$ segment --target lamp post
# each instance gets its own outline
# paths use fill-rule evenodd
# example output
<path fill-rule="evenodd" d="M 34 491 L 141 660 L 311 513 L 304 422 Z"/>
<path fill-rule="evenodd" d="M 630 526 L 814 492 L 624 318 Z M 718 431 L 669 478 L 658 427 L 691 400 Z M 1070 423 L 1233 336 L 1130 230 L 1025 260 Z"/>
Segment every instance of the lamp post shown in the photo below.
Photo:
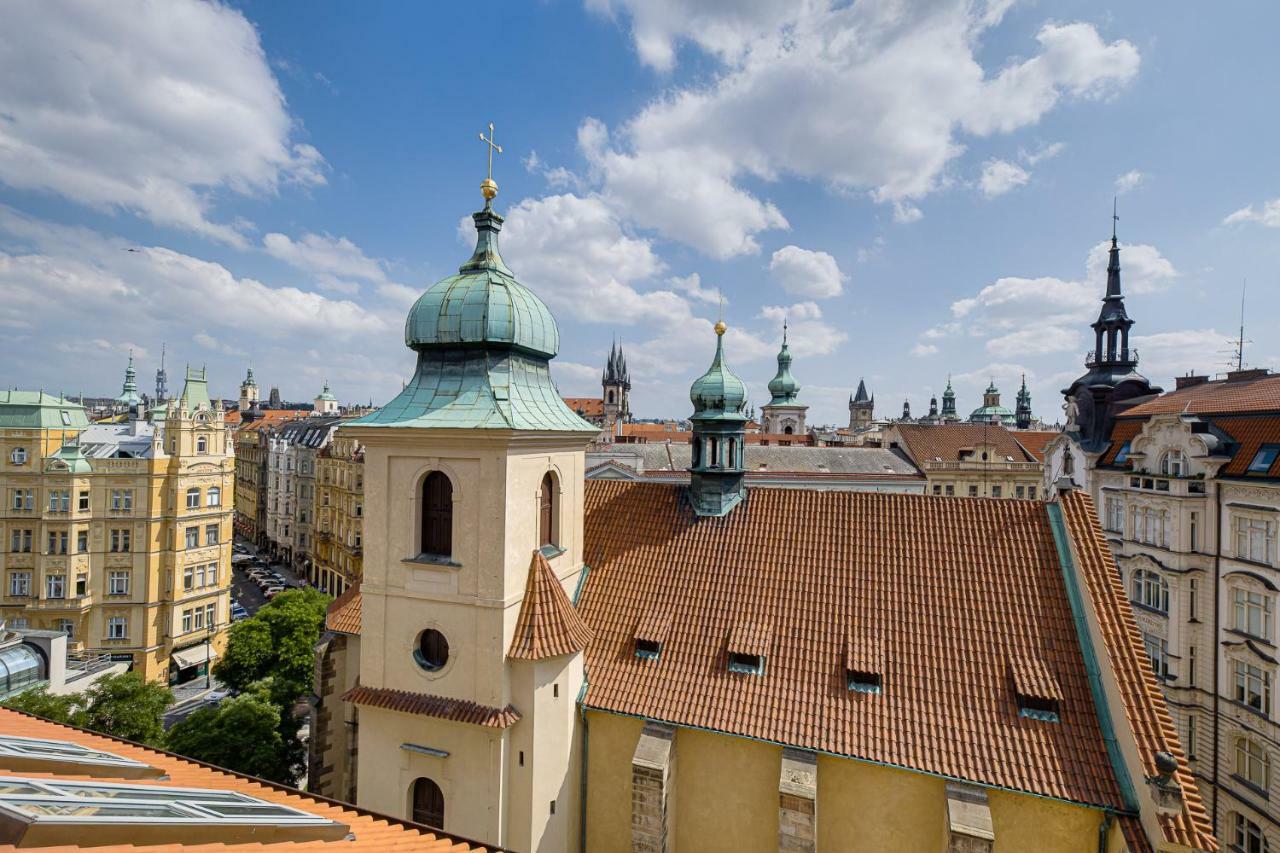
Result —
<path fill-rule="evenodd" d="M 212 667 L 211 650 L 211 644 L 212 638 L 217 628 L 215 620 L 211 620 L 207 626 L 206 637 L 206 659 L 205 663 L 206 673 L 206 690 L 211 689 L 211 671 Z"/>

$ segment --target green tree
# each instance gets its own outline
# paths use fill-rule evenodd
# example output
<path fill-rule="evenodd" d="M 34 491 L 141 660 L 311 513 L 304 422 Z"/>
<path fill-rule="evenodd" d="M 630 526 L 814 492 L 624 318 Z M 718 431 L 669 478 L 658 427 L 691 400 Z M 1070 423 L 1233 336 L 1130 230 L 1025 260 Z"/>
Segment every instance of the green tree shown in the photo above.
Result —
<path fill-rule="evenodd" d="M 164 739 L 163 716 L 166 709 L 174 700 L 172 692 L 162 683 L 145 680 L 140 673 L 126 672 L 101 678 L 81 696 L 78 702 L 80 706 L 72 717 L 72 724 L 116 737 L 155 746 L 160 746 Z"/>
<path fill-rule="evenodd" d="M 250 685 L 268 677 L 272 679 L 272 699 L 286 711 L 297 697 L 310 691 L 313 678 L 316 644 L 321 633 L 330 597 L 312 588 L 285 591 L 267 603 L 251 618 L 235 624 L 230 630 L 226 650 L 215 666 L 214 673 L 222 682 L 237 692 L 247 691 Z"/>
<path fill-rule="evenodd" d="M 42 686 L 10 697 L 1 704 L 5 707 L 14 709 L 62 723 L 70 723 L 76 710 L 77 694 L 65 695 L 55 695 L 48 692 L 47 686 Z"/>
<path fill-rule="evenodd" d="M 222 767 L 284 784 L 293 784 L 301 770 L 304 757 L 301 743 L 294 732 L 290 737 L 282 728 L 282 711 L 272 700 L 273 687 L 269 678 L 249 685 L 248 690 L 215 706 L 202 708 L 172 727 L 167 735 L 167 748 L 182 755 Z"/>
<path fill-rule="evenodd" d="M 5 706 L 116 737 L 159 747 L 164 738 L 163 713 L 173 701 L 173 693 L 163 684 L 147 681 L 138 673 L 126 672 L 103 677 L 85 692 L 58 696 L 51 694 L 43 687 L 14 696 L 4 702 Z"/>

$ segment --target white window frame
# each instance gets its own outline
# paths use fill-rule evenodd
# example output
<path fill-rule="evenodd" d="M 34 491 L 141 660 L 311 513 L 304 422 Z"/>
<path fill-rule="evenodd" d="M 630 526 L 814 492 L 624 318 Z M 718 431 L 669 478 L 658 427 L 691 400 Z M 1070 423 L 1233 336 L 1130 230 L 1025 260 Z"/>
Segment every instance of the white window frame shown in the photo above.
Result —
<path fill-rule="evenodd" d="M 1275 564 L 1276 550 L 1276 522 L 1272 519 L 1266 519 L 1253 516 L 1237 514 L 1234 518 L 1234 526 L 1236 558 L 1246 561 L 1270 565 Z"/>
<path fill-rule="evenodd" d="M 200 547 L 200 536 L 199 538 L 200 529 L 197 525 L 185 528 L 185 546 L 188 550 Z"/>
<path fill-rule="evenodd" d="M 221 506 L 221 487 L 213 486 L 206 491 L 206 506 L 211 507 L 217 507 Z"/>
<path fill-rule="evenodd" d="M 66 575 L 61 573 L 51 574 L 46 576 L 46 598 L 58 600 L 66 598 Z M 60 593 L 55 595 L 55 592 Z"/>
<path fill-rule="evenodd" d="M 32 575 L 32 571 L 11 571 L 9 577 L 9 595 L 13 597 L 30 597 Z"/>
<path fill-rule="evenodd" d="M 1185 475 L 1186 469 L 1186 460 L 1181 450 L 1176 448 L 1168 450 L 1161 456 L 1159 464 L 1159 472 L 1162 476 L 1175 477 L 1180 477 Z"/>
<path fill-rule="evenodd" d="M 29 459 L 28 453 L 25 447 L 15 447 L 11 452 L 10 457 L 11 463 L 15 465 L 24 465 Z"/>
<path fill-rule="evenodd" d="M 186 490 L 186 505 L 187 509 L 196 509 L 200 508 L 201 500 L 201 491 L 197 486 Z"/>
<path fill-rule="evenodd" d="M 1233 812 L 1233 849 L 1241 853 L 1268 853 L 1268 848 L 1264 834 L 1260 826 L 1256 823 L 1238 812 Z"/>
<path fill-rule="evenodd" d="M 1262 593 L 1236 586 L 1232 591 L 1233 624 L 1234 630 L 1268 641 L 1272 639 L 1272 597 Z"/>
<path fill-rule="evenodd" d="M 108 593 L 112 595 L 127 595 L 129 592 L 131 573 L 126 570 L 112 570 L 109 574 L 109 584 Z"/>
<path fill-rule="evenodd" d="M 1270 757 L 1264 746 L 1243 734 L 1235 739 L 1235 775 L 1257 788 L 1265 791 L 1269 789 L 1270 777 Z"/>
<path fill-rule="evenodd" d="M 1269 715 L 1271 706 L 1271 676 L 1268 671 L 1243 661 L 1235 661 L 1233 669 L 1234 681 L 1234 697 L 1237 702 Z"/>
<path fill-rule="evenodd" d="M 1131 600 L 1147 608 L 1167 614 L 1169 609 L 1169 583 L 1157 572 L 1149 569 L 1139 568 L 1133 571 L 1131 582 Z"/>
<path fill-rule="evenodd" d="M 1169 669 L 1169 656 L 1168 643 L 1166 639 L 1153 634 L 1143 632 L 1144 647 L 1152 666 L 1153 671 L 1157 678 L 1163 680 L 1168 680 L 1171 676 Z"/>
<path fill-rule="evenodd" d="M 127 616 L 111 616 L 107 622 L 107 639 L 115 640 L 128 639 L 129 634 L 128 631 L 129 621 Z"/>

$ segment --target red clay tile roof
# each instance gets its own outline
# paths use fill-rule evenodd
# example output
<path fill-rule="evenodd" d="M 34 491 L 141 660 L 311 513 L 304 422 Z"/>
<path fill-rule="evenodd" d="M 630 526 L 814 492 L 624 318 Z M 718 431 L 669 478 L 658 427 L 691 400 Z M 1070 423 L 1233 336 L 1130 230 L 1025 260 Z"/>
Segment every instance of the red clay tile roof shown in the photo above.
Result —
<path fill-rule="evenodd" d="M 602 398 L 592 398 L 564 397 L 563 401 L 570 409 L 584 417 L 604 417 L 604 402 Z"/>
<path fill-rule="evenodd" d="M 1115 458 L 1122 447 L 1136 437 L 1145 423 L 1145 419 L 1139 420 L 1125 420 L 1116 420 L 1112 428 L 1110 439 L 1111 443 L 1097 463 L 1101 466 L 1116 466 Z M 1117 467 L 1132 468 L 1132 461 L 1125 461 Z"/>
<path fill-rule="evenodd" d="M 578 610 L 597 635 L 586 651 L 589 685 L 583 703 L 591 707 L 803 747 L 1084 803 L 1124 808 L 1103 741 L 1045 506 L 1037 502 L 755 488 L 729 517 L 696 518 L 687 507 L 682 486 L 590 479 L 586 484 L 585 552 L 591 568 Z M 1020 717 L 1008 667 L 1010 654 L 1039 655 L 1063 696 L 1057 724 Z M 762 676 L 728 672 L 726 637 L 744 622 L 771 626 L 767 663 Z M 637 624 L 654 610 L 671 614 L 671 626 L 658 659 L 636 658 L 632 642 Z M 878 694 L 849 691 L 846 670 L 851 658 L 883 663 L 882 691 Z M 884 648 L 851 651 L 852 637 L 878 637 Z"/>
<path fill-rule="evenodd" d="M 341 699 L 355 704 L 432 717 L 493 728 L 507 728 L 521 719 L 520 713 L 511 705 L 501 708 L 483 705 L 470 701 L 394 689 L 357 686 L 343 694 Z"/>
<path fill-rule="evenodd" d="M 944 424 L 932 425 L 896 424 L 892 427 L 900 434 L 904 449 L 917 465 L 933 461 L 961 461 L 961 450 L 971 450 L 984 443 L 994 446 L 997 461 L 1008 461 L 1004 457 L 1011 457 L 1013 462 L 1034 462 L 1039 460 L 1015 440 L 1015 433 L 1000 425 L 968 424 Z M 978 461 L 967 456 L 966 461 Z"/>
<path fill-rule="evenodd" d="M 1155 414 L 1185 412 L 1189 414 L 1233 414 L 1271 412 L 1280 412 L 1280 374 L 1274 374 L 1255 379 L 1231 381 L 1221 380 L 1206 382 L 1183 389 L 1171 391 L 1125 411 L 1123 417 L 1144 417 Z"/>
<path fill-rule="evenodd" d="M 736 654 L 757 656 L 767 658 L 769 655 L 773 631 L 768 624 L 759 622 L 737 622 L 730 628 L 726 647 L 729 653 Z"/>
<path fill-rule="evenodd" d="M 50 852 L 88 850 L 94 853 L 183 853 L 187 851 L 261 851 L 285 853 L 308 851 L 399 853 L 456 853 L 486 850 L 482 844 L 448 836 L 441 831 L 376 813 L 132 743 L 45 720 L 12 710 L 0 708 L 0 734 L 43 739 L 63 740 L 144 763 L 163 771 L 167 777 L 160 780 L 115 779 L 65 774 L 35 773 L 8 767 L 0 755 L 0 773 L 38 778 L 55 778 L 71 781 L 114 781 L 165 788 L 175 787 L 229 790 L 304 811 L 346 825 L 354 838 L 344 841 L 256 841 L 252 843 L 226 843 L 211 841 L 211 832 L 203 830 L 195 833 L 201 840 L 191 844 L 145 844 L 141 839 L 135 844 L 93 844 L 89 838 L 84 845 L 34 848 Z"/>
<path fill-rule="evenodd" d="M 508 655 L 512 659 L 536 660 L 578 652 L 584 649 L 593 635 L 570 602 L 561 583 L 541 551 L 535 550 L 532 558 L 525 592 Z"/>
<path fill-rule="evenodd" d="M 1177 733 L 1143 647 L 1143 643 L 1111 552 L 1105 542 L 1094 506 L 1089 497 L 1077 490 L 1064 495 L 1060 501 L 1075 561 L 1092 601 L 1112 669 L 1118 682 L 1125 711 L 1138 746 L 1147 776 L 1157 775 L 1155 754 L 1164 749 L 1180 759 L 1176 779 L 1183 791 L 1184 809 L 1179 815 L 1159 818 L 1166 842 L 1209 851 L 1218 849 L 1206 811 L 1179 743 Z M 1144 784 L 1142 779 L 1134 779 L 1134 785 Z"/>
<path fill-rule="evenodd" d="M 1061 701 L 1062 695 L 1056 679 L 1042 659 L 1037 655 L 1017 652 L 1010 656 L 1009 667 L 1015 691 L 1019 696 Z"/>
<path fill-rule="evenodd" d="M 1055 438 L 1061 435 L 1061 431 L 1051 430 L 1047 431 L 1019 430 L 1013 433 L 1014 438 L 1036 461 L 1044 462 L 1044 447 Z"/>
<path fill-rule="evenodd" d="M 362 598 L 360 594 L 360 583 L 358 582 L 349 587 L 337 598 L 328 607 L 325 626 L 327 630 L 344 634 L 359 635 L 361 627 Z"/>
<path fill-rule="evenodd" d="M 1231 461 L 1221 471 L 1222 476 L 1259 478 L 1268 477 L 1280 477 L 1280 455 L 1273 463 L 1267 472 L 1248 472 L 1249 465 L 1263 445 L 1280 445 L 1280 417 L 1274 416 L 1257 417 L 1212 417 L 1212 423 L 1230 435 L 1238 444 Z"/>

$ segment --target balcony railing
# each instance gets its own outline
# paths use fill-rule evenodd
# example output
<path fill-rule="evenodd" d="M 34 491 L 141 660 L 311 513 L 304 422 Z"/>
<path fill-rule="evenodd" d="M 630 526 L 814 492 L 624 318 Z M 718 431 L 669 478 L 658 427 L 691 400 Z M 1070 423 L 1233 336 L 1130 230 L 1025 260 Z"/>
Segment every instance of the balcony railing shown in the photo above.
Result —
<path fill-rule="evenodd" d="M 928 471 L 951 471 L 1034 472 L 1042 471 L 1041 463 L 1023 462 L 1009 462 L 1001 460 L 992 460 L 987 462 L 977 461 L 931 461 L 925 460 L 922 467 Z"/>
<path fill-rule="evenodd" d="M 1104 352 L 1100 358 L 1098 351 L 1089 351 L 1086 356 L 1086 367 L 1094 367 L 1104 363 L 1116 364 L 1124 366 L 1137 366 L 1139 359 L 1138 350 L 1135 348 L 1117 349 L 1113 356 Z"/>

